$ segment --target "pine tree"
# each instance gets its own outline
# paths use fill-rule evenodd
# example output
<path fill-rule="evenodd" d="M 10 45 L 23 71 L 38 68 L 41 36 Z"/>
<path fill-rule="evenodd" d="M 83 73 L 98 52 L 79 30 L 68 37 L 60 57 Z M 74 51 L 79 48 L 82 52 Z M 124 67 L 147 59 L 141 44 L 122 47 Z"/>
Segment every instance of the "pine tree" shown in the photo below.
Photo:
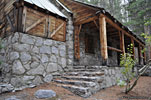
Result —
<path fill-rule="evenodd" d="M 134 1 L 129 1 L 129 3 L 128 3 L 126 8 L 129 14 L 129 20 L 127 24 L 129 26 L 133 29 L 133 31 L 137 33 L 138 34 L 140 34 L 144 32 L 149 34 L 151 32 L 151 28 L 149 24 L 148 26 L 145 25 L 146 21 L 150 20 L 151 15 L 150 11 L 151 13 L 151 2 L 148 1 L 150 0 L 132 0 Z"/>

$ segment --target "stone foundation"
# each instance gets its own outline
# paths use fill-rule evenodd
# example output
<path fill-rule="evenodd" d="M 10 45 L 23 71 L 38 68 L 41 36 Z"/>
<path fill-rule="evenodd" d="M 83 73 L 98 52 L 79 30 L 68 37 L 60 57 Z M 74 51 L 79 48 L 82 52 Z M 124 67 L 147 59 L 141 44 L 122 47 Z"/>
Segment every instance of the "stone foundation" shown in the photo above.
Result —
<path fill-rule="evenodd" d="M 69 17 L 67 22 L 66 33 L 66 41 L 64 42 L 48 39 L 27 34 L 23 33 L 15 32 L 17 33 L 11 33 L 11 35 L 2 40 L 3 49 L 0 52 L 0 60 L 2 61 L 2 65 L 0 67 L 0 83 L 11 84 L 16 88 L 25 87 L 30 87 L 34 85 L 38 85 L 45 82 L 49 82 L 53 79 L 53 75 L 55 75 L 68 69 L 72 69 L 74 56 L 73 45 L 73 31 L 74 29 L 73 24 L 72 17 L 68 16 Z M 67 67 L 71 66 L 70 67 L 70 68 Z"/>
<path fill-rule="evenodd" d="M 18 87 L 22 86 L 23 85 L 29 85 L 31 84 L 38 85 L 41 83 L 46 82 L 50 82 L 54 76 L 51 76 L 67 68 L 67 59 L 66 43 L 64 42 L 56 41 L 39 37 L 33 36 L 27 34 L 21 33 L 16 33 L 13 35 L 8 37 L 8 39 L 6 39 L 3 41 L 4 47 L 1 52 L 2 64 L 2 75 L 4 78 L 3 82 L 10 82 L 13 86 Z"/>

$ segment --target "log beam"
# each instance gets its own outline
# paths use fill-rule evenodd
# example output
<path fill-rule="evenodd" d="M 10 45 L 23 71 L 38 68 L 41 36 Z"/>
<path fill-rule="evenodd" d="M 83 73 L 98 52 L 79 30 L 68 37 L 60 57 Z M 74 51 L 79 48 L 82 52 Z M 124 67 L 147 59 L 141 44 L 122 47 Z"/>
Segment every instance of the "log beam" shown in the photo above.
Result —
<path fill-rule="evenodd" d="M 99 26 L 95 20 L 93 21 L 95 25 L 97 28 L 98 30 L 99 28 Z"/>
<path fill-rule="evenodd" d="M 129 33 L 123 29 L 118 25 L 106 16 L 102 14 L 102 17 L 103 15 L 106 19 L 106 22 L 113 26 L 114 28 L 118 29 L 118 30 L 123 32 L 123 33 L 129 37 L 131 37 L 137 42 L 140 44 L 142 45 L 140 46 L 144 46 L 144 44 L 137 39 Z"/>
<path fill-rule="evenodd" d="M 107 41 L 107 37 L 106 24 L 106 18 L 105 17 L 100 15 L 99 19 L 100 31 L 100 37 L 101 51 L 101 55 L 103 59 L 102 63 L 103 61 L 103 65 L 107 65 L 108 55 Z"/>
<path fill-rule="evenodd" d="M 111 50 L 122 53 L 123 51 L 119 49 L 112 47 L 108 46 L 108 49 Z"/>

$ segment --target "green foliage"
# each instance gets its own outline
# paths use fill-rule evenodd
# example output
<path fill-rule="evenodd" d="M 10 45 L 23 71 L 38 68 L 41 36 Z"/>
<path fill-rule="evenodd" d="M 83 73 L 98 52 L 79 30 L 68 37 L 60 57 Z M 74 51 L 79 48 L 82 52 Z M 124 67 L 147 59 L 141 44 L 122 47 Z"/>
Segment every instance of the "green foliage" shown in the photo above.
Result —
<path fill-rule="evenodd" d="M 147 46 L 151 46 L 151 35 L 150 34 L 142 33 L 141 36 L 144 37 L 145 41 Z"/>
<path fill-rule="evenodd" d="M 118 79 L 117 80 L 117 85 L 121 87 L 127 86 L 126 85 L 126 81 Z"/>
<path fill-rule="evenodd" d="M 125 80 L 116 81 L 119 82 L 116 84 L 119 84 L 120 86 L 124 85 L 122 86 L 126 85 L 125 93 L 127 91 L 130 86 L 130 82 L 134 77 L 135 73 L 132 71 L 134 66 L 135 65 L 137 61 L 133 59 L 132 54 L 133 54 L 132 49 L 133 49 L 133 45 L 131 44 L 130 44 L 127 49 L 128 53 L 123 54 L 121 55 L 120 66 L 124 67 L 123 68 L 121 71 L 122 74 L 125 78 Z"/>
<path fill-rule="evenodd" d="M 151 12 L 150 14 L 151 10 L 151 4 L 150 0 L 134 0 L 132 1 L 131 1 L 127 4 L 125 8 L 128 12 L 128 17 L 129 19 L 127 23 L 126 21 L 126 25 L 127 25 L 133 29 L 135 33 L 136 32 L 139 36 L 140 34 L 141 33 L 145 31 L 144 27 L 146 26 L 144 25 L 147 25 L 151 23 L 151 21 L 149 21 L 149 20 L 151 16 Z"/>

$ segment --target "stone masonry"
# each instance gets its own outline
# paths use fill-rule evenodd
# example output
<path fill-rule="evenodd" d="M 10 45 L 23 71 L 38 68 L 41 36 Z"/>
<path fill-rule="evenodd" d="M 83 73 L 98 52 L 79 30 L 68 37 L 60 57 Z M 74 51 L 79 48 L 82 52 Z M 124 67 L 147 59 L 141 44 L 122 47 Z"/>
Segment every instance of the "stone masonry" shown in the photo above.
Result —
<path fill-rule="evenodd" d="M 4 40 L 3 45 L 4 43 L 4 47 L 2 50 L 1 55 L 3 55 L 2 67 L 2 71 L 4 76 L 4 82 L 10 82 L 13 86 L 18 87 L 22 86 L 23 85 L 29 85 L 31 84 L 38 85 L 41 83 L 46 82 L 50 82 L 54 76 L 51 76 L 57 72 L 62 71 L 67 67 L 67 62 L 66 55 L 67 57 L 66 49 L 66 45 L 64 42 L 60 42 L 48 39 L 45 39 L 40 37 L 32 36 L 27 34 L 19 33 L 15 33 L 14 35 L 10 36 L 9 37 L 9 38 Z"/>
<path fill-rule="evenodd" d="M 5 83 L 10 83 L 14 86 L 17 87 L 29 85 L 34 84 L 34 85 L 38 85 L 41 83 L 46 82 L 50 82 L 55 74 L 58 74 L 58 72 L 65 71 L 63 70 L 68 69 L 66 65 L 71 66 L 73 65 L 73 31 L 72 20 L 69 20 L 67 25 L 67 35 L 66 42 L 62 42 L 49 39 L 47 39 L 39 37 L 17 32 L 4 39 L 2 44 L 4 48 L 1 50 L 0 54 L 0 58 L 3 62 L 1 67 L 2 71 L 1 81 Z"/>

